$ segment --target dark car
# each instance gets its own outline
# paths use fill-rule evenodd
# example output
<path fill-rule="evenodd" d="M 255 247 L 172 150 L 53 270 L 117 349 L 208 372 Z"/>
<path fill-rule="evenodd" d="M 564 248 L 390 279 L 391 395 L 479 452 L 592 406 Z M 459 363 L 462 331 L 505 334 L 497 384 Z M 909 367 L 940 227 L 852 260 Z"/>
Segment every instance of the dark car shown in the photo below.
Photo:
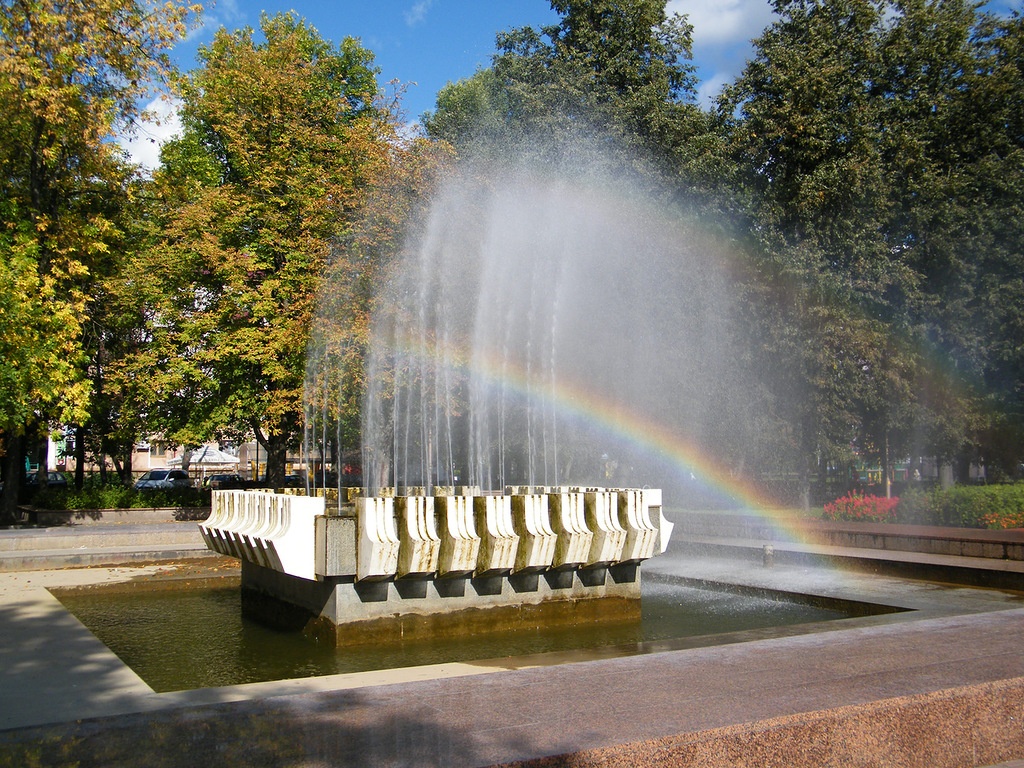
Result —
<path fill-rule="evenodd" d="M 220 490 L 239 489 L 244 488 L 245 484 L 244 478 L 238 474 L 213 474 L 206 477 L 203 484 L 204 486 L 213 490 Z"/>
<path fill-rule="evenodd" d="M 191 479 L 186 471 L 179 469 L 153 469 L 144 473 L 134 485 L 135 490 L 158 489 L 185 488 L 191 487 Z"/>
<path fill-rule="evenodd" d="M 47 487 L 61 487 L 66 488 L 68 484 L 66 476 L 62 473 L 50 470 L 47 474 Z M 39 474 L 34 472 L 25 476 L 25 487 L 39 487 Z"/>

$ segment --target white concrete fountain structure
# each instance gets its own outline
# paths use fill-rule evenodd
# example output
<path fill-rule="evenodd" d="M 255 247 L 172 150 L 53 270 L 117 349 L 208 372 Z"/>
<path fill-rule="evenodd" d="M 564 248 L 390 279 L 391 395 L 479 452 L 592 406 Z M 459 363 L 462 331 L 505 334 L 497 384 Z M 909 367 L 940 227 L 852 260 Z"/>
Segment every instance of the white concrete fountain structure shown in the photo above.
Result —
<path fill-rule="evenodd" d="M 340 645 L 413 636 L 434 637 L 502 628 L 628 619 L 640 616 L 640 563 L 666 550 L 673 525 L 662 516 L 662 495 L 659 489 L 550 488 L 509 487 L 504 494 L 484 493 L 474 488 L 435 488 L 435 494 L 356 496 L 342 505 L 334 498 L 265 491 L 214 491 L 211 516 L 199 526 L 209 549 L 241 560 L 243 604 L 254 613 L 273 616 Z"/>

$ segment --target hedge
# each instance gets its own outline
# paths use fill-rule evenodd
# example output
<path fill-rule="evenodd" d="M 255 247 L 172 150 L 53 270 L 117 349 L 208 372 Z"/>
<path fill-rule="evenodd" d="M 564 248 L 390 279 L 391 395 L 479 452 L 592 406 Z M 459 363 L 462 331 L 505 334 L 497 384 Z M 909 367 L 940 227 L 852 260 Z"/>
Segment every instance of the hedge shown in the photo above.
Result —
<path fill-rule="evenodd" d="M 72 488 L 41 488 L 32 500 L 32 505 L 39 509 L 60 510 L 152 508 L 157 507 L 201 507 L 210 505 L 210 490 L 191 488 L 136 490 L 132 488 L 118 485 L 86 487 L 79 491 Z"/>
<path fill-rule="evenodd" d="M 823 519 L 874 522 L 887 522 L 995 529 L 1024 528 L 1024 483 L 974 486 L 958 485 L 946 489 L 936 488 L 929 491 L 909 488 L 897 499 L 886 499 L 879 497 L 850 494 L 824 506 Z"/>

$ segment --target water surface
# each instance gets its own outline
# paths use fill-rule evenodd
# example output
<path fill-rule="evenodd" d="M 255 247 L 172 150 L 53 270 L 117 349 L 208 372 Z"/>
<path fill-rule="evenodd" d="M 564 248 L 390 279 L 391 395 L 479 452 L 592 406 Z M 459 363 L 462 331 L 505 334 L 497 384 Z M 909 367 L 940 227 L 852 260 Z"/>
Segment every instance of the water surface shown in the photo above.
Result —
<path fill-rule="evenodd" d="M 439 641 L 421 641 L 336 649 L 320 645 L 300 634 L 273 630 L 242 616 L 238 586 L 107 593 L 87 590 L 58 595 L 61 602 L 122 660 L 158 692 L 452 662 L 494 659 L 560 651 L 577 651 L 623 645 L 622 654 L 639 643 L 846 618 L 847 614 L 781 599 L 748 596 L 697 588 L 659 578 L 656 574 L 644 576 L 641 620 L 633 622 L 547 630 L 528 630 Z"/>

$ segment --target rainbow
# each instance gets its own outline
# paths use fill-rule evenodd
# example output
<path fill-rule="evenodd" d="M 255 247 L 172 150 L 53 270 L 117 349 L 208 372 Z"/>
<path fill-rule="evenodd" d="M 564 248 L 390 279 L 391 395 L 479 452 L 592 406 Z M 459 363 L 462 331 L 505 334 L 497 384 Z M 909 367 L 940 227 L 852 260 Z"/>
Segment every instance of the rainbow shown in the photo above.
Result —
<path fill-rule="evenodd" d="M 579 421 L 669 466 L 679 477 L 697 481 L 704 489 L 725 500 L 745 513 L 766 521 L 783 539 L 811 543 L 807 533 L 797 523 L 790 512 L 784 510 L 753 484 L 739 477 L 728 467 L 710 457 L 695 443 L 648 416 L 630 409 L 622 403 L 562 377 L 556 383 L 546 382 L 541 394 L 524 369 L 494 354 L 468 354 L 464 349 L 431 341 L 426 344 L 420 339 L 403 336 L 396 351 L 439 369 L 448 369 L 461 375 L 476 377 L 490 388 L 512 392 L 527 399 L 543 398 L 547 404 L 553 406 L 559 416 Z"/>
<path fill-rule="evenodd" d="M 808 541 L 808 536 L 794 521 L 792 515 L 783 510 L 754 485 L 739 477 L 729 468 L 710 457 L 696 444 L 647 416 L 630 410 L 622 404 L 574 383 L 560 382 L 545 391 L 545 396 L 561 415 L 579 419 L 621 441 L 668 464 L 682 477 L 692 477 L 717 495 L 724 497 L 746 513 L 764 520 L 786 538 L 795 541 Z M 473 373 L 488 376 L 495 386 L 512 387 L 522 393 L 526 393 L 525 381 L 518 374 L 511 375 L 506 365 L 501 379 L 491 378 L 494 371 L 488 366 L 474 366 Z"/>

